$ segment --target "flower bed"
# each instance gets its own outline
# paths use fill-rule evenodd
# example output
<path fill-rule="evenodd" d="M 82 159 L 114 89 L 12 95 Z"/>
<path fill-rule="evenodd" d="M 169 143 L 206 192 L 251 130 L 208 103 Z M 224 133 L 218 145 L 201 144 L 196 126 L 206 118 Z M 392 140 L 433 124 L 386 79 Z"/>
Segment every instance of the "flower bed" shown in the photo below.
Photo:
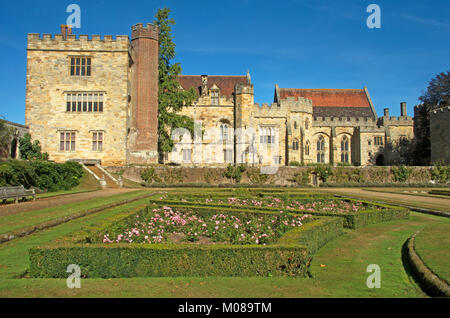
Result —
<path fill-rule="evenodd" d="M 195 242 L 207 244 L 221 243 L 226 244 L 271 244 L 287 231 L 295 227 L 300 227 L 310 215 L 292 215 L 281 212 L 277 214 L 268 214 L 264 215 L 251 213 L 217 213 L 210 215 L 199 215 L 195 213 L 195 209 L 179 207 L 174 209 L 168 206 L 164 206 L 147 211 L 134 215 L 124 226 L 114 226 L 103 235 L 102 243 L 168 243 Z"/>

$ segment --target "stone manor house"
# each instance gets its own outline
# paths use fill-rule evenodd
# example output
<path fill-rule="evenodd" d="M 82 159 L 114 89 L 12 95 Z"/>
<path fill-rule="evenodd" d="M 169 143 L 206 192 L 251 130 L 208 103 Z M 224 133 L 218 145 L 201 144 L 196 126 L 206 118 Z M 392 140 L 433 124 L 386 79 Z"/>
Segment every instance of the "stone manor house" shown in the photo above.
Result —
<path fill-rule="evenodd" d="M 401 117 L 390 117 L 387 107 L 382 117 L 378 117 L 367 88 L 357 89 L 308 89 L 275 87 L 273 104 L 254 104 L 254 89 L 249 73 L 241 76 L 179 75 L 181 89 L 195 88 L 199 97 L 191 106 L 184 107 L 181 113 L 189 116 L 201 125 L 193 139 L 186 133 L 174 134 L 175 147 L 171 153 L 157 154 L 158 82 L 158 30 L 152 24 L 132 26 L 131 40 L 127 35 L 110 36 L 82 35 L 76 37 L 68 26 L 62 25 L 60 34 L 28 34 L 27 54 L 26 119 L 32 138 L 41 142 L 42 151 L 49 153 L 50 159 L 59 162 L 70 160 L 93 161 L 105 166 L 146 165 L 160 161 L 190 166 L 223 166 L 232 163 L 244 163 L 252 165 L 287 165 L 292 162 L 305 163 L 347 163 L 355 165 L 388 165 L 395 160 L 395 151 L 385 152 L 386 145 L 394 145 L 404 138 L 413 138 L 413 119 L 406 114 L 406 104 L 401 102 Z"/>

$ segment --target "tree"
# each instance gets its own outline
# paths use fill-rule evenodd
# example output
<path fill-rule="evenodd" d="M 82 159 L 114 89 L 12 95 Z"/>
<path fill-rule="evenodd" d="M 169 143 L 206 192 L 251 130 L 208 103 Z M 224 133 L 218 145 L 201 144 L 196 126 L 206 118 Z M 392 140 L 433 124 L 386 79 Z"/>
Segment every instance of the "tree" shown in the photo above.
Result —
<path fill-rule="evenodd" d="M 183 107 L 188 106 L 198 97 L 194 89 L 186 90 L 182 89 L 177 79 L 182 70 L 180 63 L 174 63 L 170 62 L 175 58 L 175 45 L 173 41 L 172 30 L 172 25 L 175 25 L 175 21 L 169 17 L 170 12 L 169 8 L 158 9 L 155 24 L 159 29 L 159 93 L 158 98 L 159 102 L 158 109 L 158 149 L 159 153 L 172 151 L 174 143 L 171 137 L 172 130 L 178 128 L 187 128 L 193 135 L 194 129 L 194 122 L 192 118 L 183 115 L 177 114 Z"/>
<path fill-rule="evenodd" d="M 21 159 L 25 159 L 30 160 L 34 159 L 41 160 L 47 160 L 48 158 L 48 153 L 42 153 L 40 143 L 37 139 L 33 142 L 31 141 L 31 137 L 29 133 L 26 133 L 23 137 L 19 139 L 19 147 L 20 155 Z"/>
<path fill-rule="evenodd" d="M 439 74 L 430 81 L 426 91 L 418 99 L 423 103 L 416 107 L 416 112 L 414 120 L 414 128 L 417 141 L 414 153 L 416 164 L 421 165 L 428 165 L 430 162 L 431 153 L 429 115 L 431 110 L 450 105 L 450 70 Z"/>
<path fill-rule="evenodd" d="M 12 139 L 13 129 L 7 125 L 6 125 L 5 121 L 3 121 L 0 117 L 0 147 L 1 155 L 8 155 L 9 147 Z"/>

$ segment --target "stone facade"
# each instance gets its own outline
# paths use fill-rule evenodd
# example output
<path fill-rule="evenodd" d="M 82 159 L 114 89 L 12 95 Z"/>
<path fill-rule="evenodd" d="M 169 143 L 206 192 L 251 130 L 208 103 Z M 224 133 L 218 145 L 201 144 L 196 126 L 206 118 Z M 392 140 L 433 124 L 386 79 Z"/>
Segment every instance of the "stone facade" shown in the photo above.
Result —
<path fill-rule="evenodd" d="M 5 126 L 11 129 L 10 140 L 7 147 L 3 149 L 0 149 L 0 158 L 13 158 L 15 159 L 20 158 L 19 145 L 19 139 L 23 137 L 27 133 L 29 133 L 29 129 L 27 126 L 12 122 L 6 120 L 0 119 L 0 121 L 4 123 Z"/>
<path fill-rule="evenodd" d="M 41 142 L 42 152 L 48 152 L 52 161 L 61 162 L 74 159 L 95 160 L 106 166 L 122 166 L 129 163 L 149 163 L 156 162 L 157 145 L 155 136 L 144 143 L 133 135 L 137 130 L 146 136 L 154 135 L 157 115 L 157 65 L 154 61 L 158 46 L 149 47 L 145 45 L 143 49 L 150 51 L 151 61 L 146 60 L 147 55 L 136 53 L 141 36 L 136 36 L 131 44 L 128 36 L 119 35 L 114 38 L 105 34 L 102 40 L 97 34 L 90 38 L 86 35 L 75 36 L 69 32 L 53 36 L 49 34 L 29 34 L 27 50 L 26 110 L 25 121 L 29 127 L 32 138 Z M 152 89 L 150 96 L 137 96 L 133 82 L 136 78 L 135 73 L 143 73 L 149 79 L 144 85 L 144 89 Z M 133 36 L 138 31 L 157 33 L 151 25 L 144 28 L 141 24 L 133 27 Z M 142 119 L 138 120 L 132 114 L 132 109 Z M 137 161 L 134 155 L 136 150 L 144 153 L 139 154 Z M 151 41 L 143 35 L 144 42 Z M 141 124 L 144 118 L 146 122 L 145 127 Z"/>
<path fill-rule="evenodd" d="M 401 117 L 390 117 L 387 108 L 383 117 L 378 118 L 366 87 L 361 90 L 331 89 L 285 89 L 275 86 L 274 102 L 270 104 L 255 104 L 253 85 L 248 74 L 244 76 L 180 76 L 179 81 L 182 89 L 199 88 L 200 98 L 192 105 L 183 109 L 181 114 L 189 116 L 199 123 L 205 131 L 202 138 L 192 141 L 187 131 L 183 138 L 177 139 L 175 150 L 166 156 L 166 162 L 173 162 L 186 166 L 223 166 L 229 163 L 270 166 L 288 165 L 293 162 L 306 164 L 319 162 L 332 164 L 345 163 L 356 165 L 388 165 L 395 160 L 395 151 L 387 151 L 388 144 L 394 147 L 402 138 L 413 139 L 413 125 L 412 118 L 406 115 L 406 103 L 401 103 Z M 223 138 L 222 128 L 225 123 L 227 127 L 227 140 Z M 230 81 L 234 83 L 234 89 L 230 92 Z M 231 156 L 225 154 L 231 148 L 233 152 Z M 182 153 L 190 150 L 191 157 Z"/>
<path fill-rule="evenodd" d="M 32 138 L 41 142 L 43 152 L 49 153 L 51 160 L 62 162 L 67 160 L 96 161 L 105 166 L 144 165 L 157 162 L 158 70 L 158 29 L 152 25 L 138 24 L 132 27 L 131 40 L 126 36 L 75 36 L 64 26 L 60 35 L 28 34 L 27 59 L 26 124 L 30 129 Z M 275 87 L 273 104 L 254 104 L 254 90 L 249 73 L 242 76 L 180 75 L 178 79 L 182 89 L 196 88 L 199 96 L 193 105 L 184 107 L 180 113 L 194 119 L 196 123 L 194 140 L 188 131 L 178 130 L 172 134 L 176 145 L 172 152 L 161 156 L 165 163 L 175 163 L 187 166 L 223 166 L 242 163 L 254 166 L 283 166 L 294 162 L 306 164 L 319 162 L 332 164 L 345 163 L 356 165 L 388 165 L 395 160 L 395 156 L 385 151 L 387 144 L 394 144 L 403 138 L 413 138 L 413 121 L 406 113 L 406 105 L 401 103 L 401 117 L 390 117 L 387 109 L 383 117 L 378 118 L 367 89 L 292 89 Z"/>
<path fill-rule="evenodd" d="M 430 111 L 430 132 L 431 154 L 431 163 L 442 162 L 450 165 L 450 150 L 448 138 L 450 134 L 450 107 L 448 106 L 437 109 Z"/>

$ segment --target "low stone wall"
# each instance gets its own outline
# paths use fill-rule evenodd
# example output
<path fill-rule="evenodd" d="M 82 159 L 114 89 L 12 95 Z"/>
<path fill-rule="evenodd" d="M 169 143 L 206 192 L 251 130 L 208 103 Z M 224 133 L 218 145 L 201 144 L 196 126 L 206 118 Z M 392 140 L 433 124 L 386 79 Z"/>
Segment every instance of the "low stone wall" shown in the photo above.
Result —
<path fill-rule="evenodd" d="M 242 175 L 241 184 L 285 186 L 301 186 L 316 185 L 315 179 L 320 183 L 320 178 L 315 178 L 315 166 L 309 166 L 299 167 L 283 166 L 278 168 L 277 173 L 270 175 L 260 175 L 260 168 L 247 167 Z M 170 184 L 187 183 L 199 183 L 215 185 L 234 183 L 223 175 L 227 168 L 214 168 L 198 167 L 198 168 L 157 165 L 158 166 L 151 166 L 154 170 L 156 176 L 160 179 L 160 183 Z M 394 179 L 391 167 L 333 167 L 332 172 L 327 181 L 327 185 L 340 185 L 359 184 L 363 185 L 378 184 L 389 184 L 396 183 Z M 113 173 L 121 174 L 123 177 L 136 182 L 142 182 L 141 173 L 150 166 L 129 166 L 125 167 L 110 167 L 106 169 Z M 432 167 L 407 167 L 412 170 L 407 181 L 399 184 L 428 184 L 431 179 L 431 171 Z"/>

